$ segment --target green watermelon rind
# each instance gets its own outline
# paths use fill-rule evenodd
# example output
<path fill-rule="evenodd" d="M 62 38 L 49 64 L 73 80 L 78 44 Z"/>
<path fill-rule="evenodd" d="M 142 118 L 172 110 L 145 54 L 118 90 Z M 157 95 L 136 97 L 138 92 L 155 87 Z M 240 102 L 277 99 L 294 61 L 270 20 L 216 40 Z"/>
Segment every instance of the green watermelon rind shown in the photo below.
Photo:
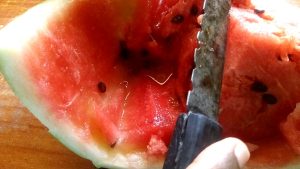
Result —
<path fill-rule="evenodd" d="M 159 160 L 155 163 L 147 164 L 146 157 L 138 153 L 127 154 L 115 153 L 110 152 L 93 140 L 88 141 L 82 140 L 76 132 L 76 128 L 70 121 L 55 119 L 47 105 L 38 95 L 34 89 L 34 85 L 31 81 L 29 72 L 27 72 L 22 59 L 22 49 L 26 48 L 26 42 L 29 42 L 35 35 L 36 31 L 43 31 L 46 27 L 48 18 L 53 18 L 55 14 L 59 14 L 68 3 L 68 1 L 54 0 L 46 1 L 32 8 L 22 15 L 16 18 L 0 31 L 0 70 L 16 95 L 21 101 L 49 130 L 49 132 L 68 148 L 83 158 L 91 160 L 96 167 L 121 168 L 149 168 L 153 169 L 162 167 L 162 160 Z"/>

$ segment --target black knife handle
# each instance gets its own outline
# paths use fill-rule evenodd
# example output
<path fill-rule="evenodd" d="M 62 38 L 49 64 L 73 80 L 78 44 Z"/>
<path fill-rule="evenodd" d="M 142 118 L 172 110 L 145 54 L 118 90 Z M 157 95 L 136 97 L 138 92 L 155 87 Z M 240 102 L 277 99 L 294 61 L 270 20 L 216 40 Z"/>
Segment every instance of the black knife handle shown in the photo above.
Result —
<path fill-rule="evenodd" d="M 215 121 L 210 119 L 206 116 L 202 114 L 189 112 L 188 114 L 181 114 L 178 119 L 176 125 L 173 135 L 166 158 L 164 164 L 163 169 L 185 169 L 195 158 L 201 151 L 211 144 L 221 139 L 222 127 Z"/>

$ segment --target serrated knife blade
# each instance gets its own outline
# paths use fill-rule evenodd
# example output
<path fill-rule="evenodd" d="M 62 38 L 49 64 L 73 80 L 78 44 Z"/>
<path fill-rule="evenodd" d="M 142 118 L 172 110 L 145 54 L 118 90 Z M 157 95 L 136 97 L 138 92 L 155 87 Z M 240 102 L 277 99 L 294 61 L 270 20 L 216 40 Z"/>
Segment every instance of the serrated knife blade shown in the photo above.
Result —
<path fill-rule="evenodd" d="M 204 14 L 202 20 L 202 29 L 197 36 L 199 46 L 195 51 L 194 58 L 195 66 L 191 77 L 193 88 L 188 94 L 187 101 L 188 114 L 181 114 L 178 119 L 176 125 L 166 158 L 163 169 L 185 169 L 204 148 L 220 139 L 222 130 L 221 126 L 217 123 L 219 108 L 219 101 L 220 97 L 226 46 L 227 32 L 228 17 L 231 4 L 230 0 L 205 0 L 204 5 Z"/>
<path fill-rule="evenodd" d="M 227 29 L 228 15 L 230 7 L 230 0 L 207 0 L 204 7 L 205 13 L 202 20 L 202 31 L 198 33 L 197 39 L 198 37 L 199 47 L 195 50 L 194 61 L 196 66 L 192 74 L 192 82 L 193 86 L 192 91 L 189 92 L 187 100 L 188 110 L 194 112 L 201 112 L 206 115 L 215 120 L 217 120 L 219 109 L 219 102 L 223 72 L 223 68 L 225 59 L 225 52 Z"/>

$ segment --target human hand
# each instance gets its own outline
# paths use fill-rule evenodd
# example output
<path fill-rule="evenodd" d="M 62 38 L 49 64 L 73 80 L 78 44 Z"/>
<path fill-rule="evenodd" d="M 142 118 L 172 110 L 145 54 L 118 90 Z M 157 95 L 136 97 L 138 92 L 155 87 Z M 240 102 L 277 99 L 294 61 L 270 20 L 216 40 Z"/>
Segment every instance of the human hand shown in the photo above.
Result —
<path fill-rule="evenodd" d="M 238 169 L 242 168 L 249 159 L 250 157 L 250 153 L 246 145 L 240 140 L 236 138 L 226 138 L 211 145 L 202 151 L 196 158 L 188 167 L 187 169 Z"/>

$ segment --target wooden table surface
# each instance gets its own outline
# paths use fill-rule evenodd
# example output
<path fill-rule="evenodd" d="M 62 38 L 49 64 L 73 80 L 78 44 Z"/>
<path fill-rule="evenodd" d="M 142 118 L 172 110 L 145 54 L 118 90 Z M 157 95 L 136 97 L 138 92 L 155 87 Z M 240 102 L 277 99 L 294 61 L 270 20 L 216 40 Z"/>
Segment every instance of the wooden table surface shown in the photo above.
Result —
<path fill-rule="evenodd" d="M 88 161 L 77 156 L 66 148 L 49 134 L 47 130 L 18 100 L 9 87 L 1 74 L 0 75 L 0 169 L 95 169 L 95 167 Z M 42 1 L 40 0 L 0 0 L 0 29 L 14 17 L 20 14 L 30 7 Z"/>
<path fill-rule="evenodd" d="M 79 157 L 67 149 L 50 135 L 45 127 L 25 108 L 22 105 L 13 93 L 9 87 L 1 74 L 0 75 L 0 169 L 95 169 L 95 167 L 88 161 Z M 42 0 L 0 0 L 0 29 L 14 17 L 41 1 Z M 300 0 L 290 0 L 299 5 Z"/>

